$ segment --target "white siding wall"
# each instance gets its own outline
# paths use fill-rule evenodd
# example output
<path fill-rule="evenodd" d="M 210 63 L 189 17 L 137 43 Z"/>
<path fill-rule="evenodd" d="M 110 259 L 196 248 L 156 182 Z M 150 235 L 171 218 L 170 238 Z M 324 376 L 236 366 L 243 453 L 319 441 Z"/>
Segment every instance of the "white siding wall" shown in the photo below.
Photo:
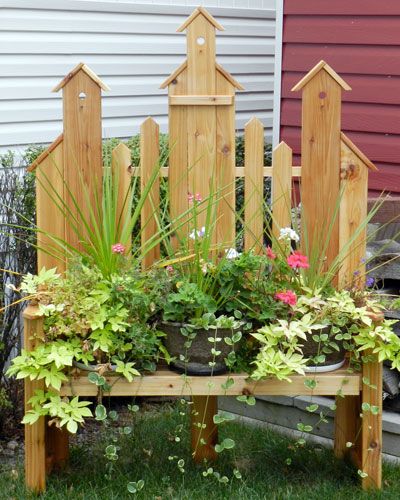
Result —
<path fill-rule="evenodd" d="M 167 105 L 166 92 L 159 89 L 160 82 L 183 61 L 185 53 L 185 35 L 176 33 L 176 29 L 191 12 L 193 2 L 188 0 L 165 0 L 164 5 L 157 5 L 153 2 L 81 0 L 0 0 L 0 151 L 9 148 L 20 150 L 28 143 L 49 143 L 62 131 L 62 106 L 60 94 L 52 94 L 51 90 L 69 70 L 82 61 L 88 64 L 112 89 L 103 96 L 103 137 L 127 137 L 138 131 L 139 125 L 146 116 L 151 115 L 160 123 L 162 130 L 166 132 L 167 118 Z M 271 139 L 273 106 L 275 35 L 275 11 L 272 0 L 212 0 L 202 3 L 222 7 L 210 7 L 210 11 L 227 29 L 217 37 L 217 58 L 247 89 L 237 95 L 237 127 L 239 131 L 252 115 L 259 117 L 267 127 L 267 136 Z M 248 8 L 231 7 L 239 4 Z"/>

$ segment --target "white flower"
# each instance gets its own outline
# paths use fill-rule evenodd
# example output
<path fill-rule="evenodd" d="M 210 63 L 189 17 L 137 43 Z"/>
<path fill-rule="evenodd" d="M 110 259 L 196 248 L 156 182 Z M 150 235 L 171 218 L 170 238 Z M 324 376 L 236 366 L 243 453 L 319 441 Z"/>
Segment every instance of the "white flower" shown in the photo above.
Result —
<path fill-rule="evenodd" d="M 233 248 L 230 248 L 225 251 L 226 253 L 226 258 L 229 259 L 234 259 L 240 256 L 241 255 L 237 250 Z"/>
<path fill-rule="evenodd" d="M 282 228 L 280 229 L 280 233 L 279 240 L 291 241 L 292 240 L 298 243 L 300 239 L 298 234 L 291 228 L 289 227 L 285 227 L 287 228 Z"/>
<path fill-rule="evenodd" d="M 194 241 L 196 238 L 196 234 L 198 238 L 201 238 L 205 236 L 205 229 L 204 225 L 201 229 L 196 231 L 194 230 L 189 234 L 189 238 L 193 239 Z"/>

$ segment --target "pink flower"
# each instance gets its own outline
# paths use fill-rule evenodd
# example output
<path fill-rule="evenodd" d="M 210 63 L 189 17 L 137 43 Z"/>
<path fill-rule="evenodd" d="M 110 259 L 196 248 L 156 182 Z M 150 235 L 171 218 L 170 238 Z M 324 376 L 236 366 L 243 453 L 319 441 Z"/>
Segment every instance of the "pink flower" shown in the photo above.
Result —
<path fill-rule="evenodd" d="M 174 272 L 174 270 L 173 266 L 169 265 L 166 267 L 167 272 L 172 273 Z"/>
<path fill-rule="evenodd" d="M 287 290 L 287 291 L 280 292 L 275 294 L 275 298 L 280 301 L 286 304 L 294 306 L 295 305 L 297 301 L 297 297 L 295 293 L 291 290 Z"/>
<path fill-rule="evenodd" d="M 126 248 L 123 244 L 119 243 L 112 245 L 112 252 L 116 254 L 124 254 L 126 249 Z"/>
<path fill-rule="evenodd" d="M 202 201 L 202 197 L 200 193 L 196 193 L 194 196 L 192 193 L 188 192 L 188 201 L 191 203 L 195 201 L 197 202 L 201 202 Z"/>
<path fill-rule="evenodd" d="M 295 251 L 287 258 L 287 262 L 290 267 L 294 269 L 303 268 L 309 268 L 309 265 L 307 256 L 303 255 L 299 252 Z"/>
<path fill-rule="evenodd" d="M 274 260 L 276 258 L 276 254 L 272 251 L 271 247 L 267 246 L 266 249 L 266 254 L 269 259 Z"/>

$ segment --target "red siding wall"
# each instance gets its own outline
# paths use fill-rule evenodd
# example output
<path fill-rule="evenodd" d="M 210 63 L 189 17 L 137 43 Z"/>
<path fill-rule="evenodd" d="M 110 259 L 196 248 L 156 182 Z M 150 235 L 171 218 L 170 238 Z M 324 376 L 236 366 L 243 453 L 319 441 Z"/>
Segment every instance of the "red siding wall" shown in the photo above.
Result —
<path fill-rule="evenodd" d="M 351 139 L 379 168 L 380 172 L 370 174 L 370 190 L 400 192 L 400 0 L 284 0 L 281 118 L 281 140 L 285 140 L 294 150 L 300 165 L 300 135 L 301 107 L 300 94 L 289 91 L 316 63 L 323 59 L 335 69 L 354 90 L 343 93 L 342 129 Z"/>

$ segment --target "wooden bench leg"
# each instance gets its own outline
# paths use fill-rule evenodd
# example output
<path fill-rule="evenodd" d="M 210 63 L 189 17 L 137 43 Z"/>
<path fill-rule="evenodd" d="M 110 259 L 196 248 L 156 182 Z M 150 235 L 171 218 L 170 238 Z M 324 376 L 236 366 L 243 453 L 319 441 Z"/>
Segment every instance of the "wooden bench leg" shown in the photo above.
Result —
<path fill-rule="evenodd" d="M 46 487 L 46 459 L 45 418 L 41 417 L 37 422 L 31 425 L 25 425 L 25 482 L 27 489 L 31 490 L 37 493 L 43 492 Z M 35 390 L 42 388 L 43 383 L 25 381 L 25 407 L 27 407 L 27 402 L 34 393 Z"/>
<path fill-rule="evenodd" d="M 348 396 L 342 397 L 336 396 L 336 406 L 334 424 L 334 453 L 337 458 L 342 459 L 355 449 L 356 443 L 355 443 L 359 427 L 358 422 L 359 420 L 360 396 Z M 347 445 L 347 443 L 352 443 L 353 445 L 350 449 Z"/>
<path fill-rule="evenodd" d="M 191 442 L 193 457 L 196 462 L 201 464 L 204 460 L 211 461 L 216 460 L 217 454 L 214 447 L 218 439 L 218 430 L 216 425 L 213 420 L 214 415 L 218 412 L 217 396 L 196 396 L 192 398 L 191 436 Z"/>
<path fill-rule="evenodd" d="M 47 472 L 50 473 L 52 469 L 58 470 L 62 469 L 66 464 L 69 458 L 69 435 L 68 431 L 64 428 L 59 430 L 56 426 L 51 426 L 46 428 L 46 444 L 49 462 L 50 462 L 49 467 Z"/>
<path fill-rule="evenodd" d="M 382 374 L 383 370 L 382 363 L 374 362 L 363 365 L 363 378 L 369 380 L 369 385 L 363 383 L 361 403 L 369 404 L 372 409 L 368 411 L 360 407 L 360 411 L 363 415 L 361 422 L 361 448 L 360 452 L 361 464 L 360 469 L 368 475 L 362 479 L 362 487 L 364 490 L 381 488 L 382 474 Z M 376 386 L 376 388 L 370 387 L 370 385 Z"/>

